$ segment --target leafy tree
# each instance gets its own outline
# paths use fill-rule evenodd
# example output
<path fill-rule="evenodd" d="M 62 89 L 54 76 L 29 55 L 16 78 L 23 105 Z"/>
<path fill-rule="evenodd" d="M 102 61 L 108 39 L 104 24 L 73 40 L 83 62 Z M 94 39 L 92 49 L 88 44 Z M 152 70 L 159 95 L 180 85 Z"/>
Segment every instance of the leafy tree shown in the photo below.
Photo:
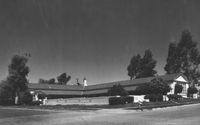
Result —
<path fill-rule="evenodd" d="M 127 96 L 128 94 L 128 92 L 119 84 L 117 85 L 115 85 L 108 90 L 108 95 L 110 96 L 114 96 L 118 95 L 123 96 Z"/>
<path fill-rule="evenodd" d="M 133 56 L 128 67 L 127 66 L 128 74 L 129 75 L 131 80 L 137 78 L 148 77 L 153 76 L 157 73 L 154 69 L 156 65 L 156 61 L 153 58 L 152 52 L 150 50 L 146 50 L 144 55 L 142 59 L 141 56 L 139 54 L 135 56 Z"/>
<path fill-rule="evenodd" d="M 56 79 L 52 78 L 48 80 L 48 84 L 55 84 L 55 80 Z"/>
<path fill-rule="evenodd" d="M 170 43 L 169 46 L 168 53 L 167 64 L 165 66 L 165 68 L 164 68 L 167 73 L 167 74 L 180 73 L 181 62 L 180 61 L 178 58 L 179 58 L 179 53 L 177 47 L 178 46 L 174 43 Z"/>
<path fill-rule="evenodd" d="M 143 58 L 141 61 L 141 71 L 142 71 L 140 75 L 139 76 L 140 78 L 144 77 L 148 77 L 153 76 L 158 72 L 153 69 L 156 67 L 156 62 L 153 58 L 153 55 L 151 51 L 150 50 L 146 50 Z"/>
<path fill-rule="evenodd" d="M 11 60 L 11 64 L 9 64 L 8 69 L 8 76 L 3 87 L 4 91 L 10 93 L 9 96 L 9 97 L 11 100 L 15 100 L 15 104 L 17 104 L 21 101 L 20 98 L 19 93 L 27 91 L 28 87 L 27 86 L 28 81 L 27 78 L 26 78 L 29 72 L 29 67 L 26 65 L 28 61 L 28 58 L 26 56 L 18 55 L 14 55 Z"/>
<path fill-rule="evenodd" d="M 156 78 L 152 79 L 150 83 L 148 83 L 141 85 L 136 88 L 135 93 L 139 95 L 153 94 L 157 95 L 159 94 L 166 95 L 170 90 L 171 89 L 168 83 L 166 83 L 163 79 L 159 78 Z"/>
<path fill-rule="evenodd" d="M 155 79 L 151 80 L 150 86 L 151 90 L 151 93 L 155 94 L 159 94 L 166 95 L 171 89 L 168 83 L 163 80 L 164 79 L 158 78 L 156 77 Z"/>
<path fill-rule="evenodd" d="M 183 86 L 179 84 L 176 84 L 175 87 L 175 94 L 181 93 L 183 89 Z"/>
<path fill-rule="evenodd" d="M 197 88 L 192 86 L 193 87 L 189 87 L 188 90 L 188 96 L 190 97 L 194 94 L 198 92 L 198 89 Z"/>
<path fill-rule="evenodd" d="M 127 69 L 128 71 L 128 75 L 129 75 L 131 80 L 137 78 L 139 75 L 141 71 L 141 60 L 142 60 L 140 55 L 139 54 L 137 55 L 132 57 L 131 61 Z"/>
<path fill-rule="evenodd" d="M 22 103 L 25 104 L 30 104 L 32 102 L 33 98 L 33 96 L 29 93 L 31 92 L 28 91 L 24 92 L 24 93 L 22 97 Z"/>
<path fill-rule="evenodd" d="M 177 43 L 170 43 L 168 52 L 167 63 L 164 68 L 167 74 L 175 73 L 179 73 L 182 72 L 191 82 L 196 81 L 197 78 L 200 77 L 199 67 L 200 61 L 200 53 L 197 46 L 197 42 L 193 41 L 190 31 L 186 30 L 185 29 L 182 33 L 180 41 Z"/>
<path fill-rule="evenodd" d="M 62 73 L 61 75 L 57 77 L 58 84 L 66 85 L 67 83 L 71 78 L 71 76 L 67 76 L 67 74 L 66 73 Z"/>
<path fill-rule="evenodd" d="M 48 82 L 49 81 L 41 78 L 38 80 L 39 85 L 40 84 L 47 84 Z"/>
<path fill-rule="evenodd" d="M 41 78 L 38 80 L 39 84 L 56 84 L 55 81 L 55 80 L 56 79 L 52 78 L 48 80 L 46 80 Z"/>
<path fill-rule="evenodd" d="M 171 89 L 168 83 L 166 82 L 162 79 L 158 77 L 157 77 L 153 79 L 152 79 L 150 83 L 148 85 L 147 83 L 144 89 L 143 87 L 144 91 L 144 94 L 146 94 L 145 98 L 150 100 L 151 101 L 162 101 L 163 99 L 163 95 L 167 95 L 167 94 L 170 90 Z"/>

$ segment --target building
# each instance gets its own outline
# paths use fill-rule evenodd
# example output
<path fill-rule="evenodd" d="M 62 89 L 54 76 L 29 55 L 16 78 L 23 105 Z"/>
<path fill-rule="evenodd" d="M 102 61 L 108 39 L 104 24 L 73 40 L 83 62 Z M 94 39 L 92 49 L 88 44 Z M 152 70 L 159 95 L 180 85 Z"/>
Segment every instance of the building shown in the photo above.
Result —
<path fill-rule="evenodd" d="M 131 93 L 133 91 L 137 88 L 136 87 L 142 84 L 148 83 L 153 79 L 156 77 L 148 77 L 146 78 L 142 78 L 131 80 L 120 81 L 107 83 L 92 85 L 85 86 L 69 85 L 61 85 L 43 84 L 39 84 L 29 83 L 28 86 L 29 90 L 33 93 L 42 92 L 46 94 L 48 99 L 51 98 L 63 98 L 82 97 L 92 97 L 107 96 L 107 91 L 114 85 L 119 84 L 124 87 L 124 89 Z M 178 84 L 182 85 L 183 86 L 183 90 L 182 93 L 179 94 L 183 96 L 183 97 L 187 97 L 187 90 L 189 86 L 187 78 L 183 75 L 179 73 L 177 74 L 172 74 L 159 76 L 157 77 L 161 78 L 169 84 L 171 88 L 171 91 L 167 94 L 174 94 L 175 85 Z"/>

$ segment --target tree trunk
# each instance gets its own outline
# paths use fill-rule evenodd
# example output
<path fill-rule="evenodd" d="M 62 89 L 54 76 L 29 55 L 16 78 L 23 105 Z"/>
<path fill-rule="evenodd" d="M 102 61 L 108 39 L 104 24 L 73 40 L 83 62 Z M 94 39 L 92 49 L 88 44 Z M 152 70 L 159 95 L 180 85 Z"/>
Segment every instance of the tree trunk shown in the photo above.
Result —
<path fill-rule="evenodd" d="M 16 105 L 19 104 L 19 89 L 17 89 L 15 95 L 15 103 Z"/>
<path fill-rule="evenodd" d="M 15 95 L 15 103 L 17 106 L 19 99 L 18 92 L 16 92 Z"/>

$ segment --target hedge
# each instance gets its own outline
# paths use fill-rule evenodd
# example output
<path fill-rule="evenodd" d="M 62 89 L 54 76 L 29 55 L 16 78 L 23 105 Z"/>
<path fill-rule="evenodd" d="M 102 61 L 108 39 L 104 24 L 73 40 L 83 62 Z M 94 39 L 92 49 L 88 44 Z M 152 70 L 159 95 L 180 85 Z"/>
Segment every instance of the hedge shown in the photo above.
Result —
<path fill-rule="evenodd" d="M 178 100 L 184 98 L 180 95 L 172 94 L 166 96 L 168 97 L 170 101 L 173 100 Z"/>
<path fill-rule="evenodd" d="M 122 96 L 120 97 L 110 97 L 109 100 L 109 105 L 123 105 L 127 103 L 133 103 L 133 97 L 126 96 Z"/>
<path fill-rule="evenodd" d="M 144 99 L 149 99 L 150 101 L 150 102 L 163 101 L 163 95 L 161 94 L 147 94 L 149 95 L 145 95 Z"/>

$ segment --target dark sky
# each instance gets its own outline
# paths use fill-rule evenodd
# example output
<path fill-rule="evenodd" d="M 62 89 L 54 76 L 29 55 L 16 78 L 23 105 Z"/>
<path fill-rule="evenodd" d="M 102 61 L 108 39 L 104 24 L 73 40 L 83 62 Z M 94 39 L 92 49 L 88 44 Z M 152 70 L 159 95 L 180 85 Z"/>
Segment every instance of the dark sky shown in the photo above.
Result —
<path fill-rule="evenodd" d="M 55 77 L 64 72 L 72 76 L 70 84 L 74 84 L 77 77 L 81 82 L 84 76 L 88 79 L 88 84 L 94 84 L 129 79 L 126 69 L 133 55 L 139 53 L 143 55 L 144 49 L 151 49 L 157 62 L 157 69 L 159 74 L 165 74 L 163 68 L 165 64 L 169 42 L 180 40 L 180 34 L 183 29 L 187 28 L 192 32 L 194 40 L 200 41 L 200 0 L 0 0 L 0 78 L 3 79 L 7 76 L 7 67 L 12 56 L 19 52 L 23 53 L 28 52 L 32 53 L 28 64 L 31 70 L 29 77 L 30 82 L 37 82 L 39 78 L 49 79 Z"/>

